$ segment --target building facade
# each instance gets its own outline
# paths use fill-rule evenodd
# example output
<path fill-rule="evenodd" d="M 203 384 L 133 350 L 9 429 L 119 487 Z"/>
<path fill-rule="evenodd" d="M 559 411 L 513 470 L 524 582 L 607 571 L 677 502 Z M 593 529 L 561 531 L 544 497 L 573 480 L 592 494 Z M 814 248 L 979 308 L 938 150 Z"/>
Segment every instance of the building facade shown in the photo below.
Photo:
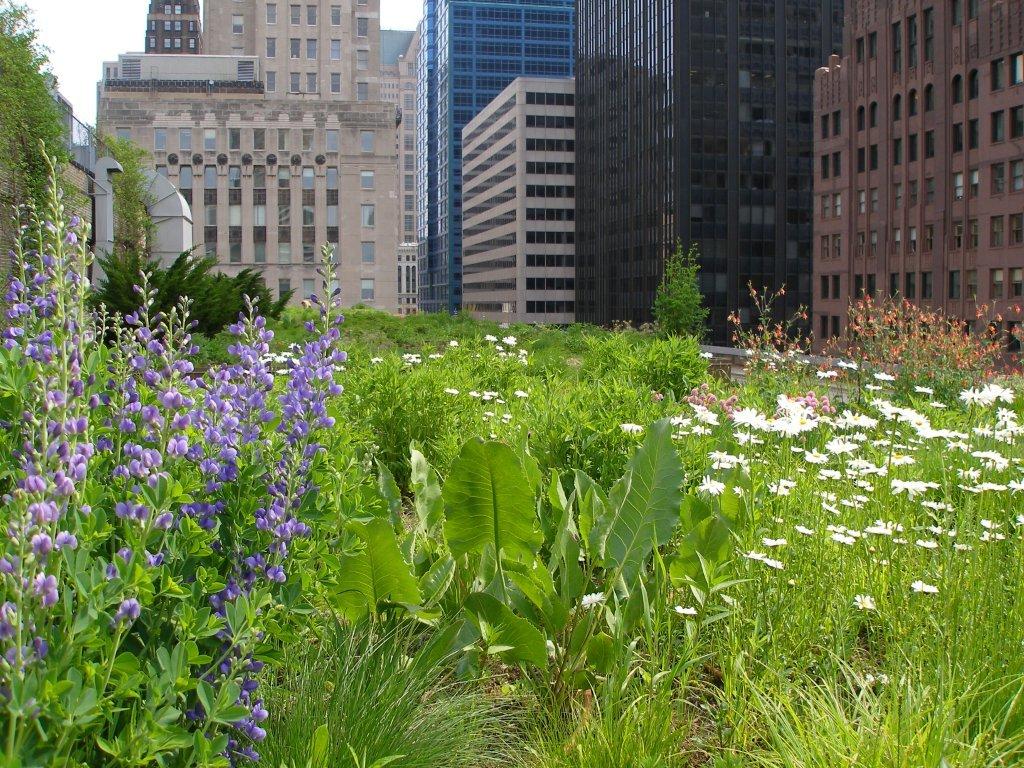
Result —
<path fill-rule="evenodd" d="M 1015 331 L 1024 294 L 1024 96 L 1024 10 L 1019 3 L 914 1 L 896 4 L 863 0 L 849 6 L 846 23 L 847 56 L 834 58 L 816 74 L 816 207 L 814 330 L 819 341 L 844 333 L 850 301 L 865 295 L 901 297 L 971 322 L 1000 324 L 1003 331 Z M 1010 346 L 1020 347 L 1009 332 Z"/>
<path fill-rule="evenodd" d="M 203 50 L 199 0 L 175 0 L 175 2 L 164 2 L 160 0 L 152 0 L 147 17 L 147 26 L 144 51 L 151 54 L 199 54 Z"/>
<path fill-rule="evenodd" d="M 398 312 L 399 180 L 395 107 L 380 98 L 379 0 L 282 4 L 253 0 L 206 0 L 204 56 L 125 55 L 105 65 L 99 92 L 98 124 L 103 133 L 128 137 L 149 153 L 156 168 L 177 186 L 192 208 L 195 244 L 200 252 L 216 255 L 225 273 L 247 268 L 259 269 L 274 293 L 293 291 L 296 302 L 322 290 L 316 273 L 322 244 L 334 244 L 339 260 L 337 279 L 345 305 L 366 304 L 391 312 Z"/>
<path fill-rule="evenodd" d="M 206 0 L 204 11 L 204 47 L 209 54 L 259 57 L 267 97 L 303 102 L 334 101 L 377 102 L 381 100 L 380 81 L 380 27 L 379 0 L 307 0 L 302 3 L 268 2 L 264 0 Z"/>
<path fill-rule="evenodd" d="M 462 131 L 466 124 L 518 76 L 567 77 L 573 74 L 574 0 L 425 0 L 419 53 L 417 118 L 420 131 L 418 186 L 420 311 L 457 311 L 462 305 Z"/>
<path fill-rule="evenodd" d="M 417 235 L 416 214 L 416 152 L 418 128 L 416 107 L 417 65 L 420 34 L 416 31 L 381 30 L 381 92 L 383 100 L 393 105 L 400 119 L 397 141 L 400 215 L 399 220 L 399 309 L 401 314 L 414 314 L 417 308 L 415 287 L 409 293 L 408 288 L 416 285 L 416 266 L 408 264 L 409 244 L 415 244 Z"/>
<path fill-rule="evenodd" d="M 639 5 L 619 0 L 580 0 L 577 11 L 577 318 L 593 323 L 648 322 L 667 254 L 678 244 L 700 247 L 701 287 L 709 313 L 710 339 L 721 344 L 730 341 L 728 315 L 735 310 L 746 323 L 754 319 L 747 285 L 787 290 L 776 311 L 787 315 L 809 302 L 811 294 L 814 73 L 841 44 L 843 0 L 657 0 Z"/>
<path fill-rule="evenodd" d="M 574 322 L 575 286 L 575 221 L 574 84 L 572 79 L 517 78 L 463 129 L 463 308 L 477 316 L 500 322 L 568 324 Z"/>
<path fill-rule="evenodd" d="M 403 317 L 417 313 L 417 244 L 413 242 L 399 243 L 398 250 L 398 265 L 397 269 L 398 291 L 398 314 Z"/>

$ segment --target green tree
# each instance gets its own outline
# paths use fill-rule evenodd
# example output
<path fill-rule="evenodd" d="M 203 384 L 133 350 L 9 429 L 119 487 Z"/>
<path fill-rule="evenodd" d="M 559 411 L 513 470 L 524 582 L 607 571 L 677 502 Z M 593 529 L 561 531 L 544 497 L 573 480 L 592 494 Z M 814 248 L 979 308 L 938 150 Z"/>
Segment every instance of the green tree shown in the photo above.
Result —
<path fill-rule="evenodd" d="M 6 0 L 0 0 L 0 204 L 4 208 L 3 217 L 11 205 L 27 202 L 41 202 L 46 194 L 49 171 L 46 154 L 62 163 L 67 160 L 65 115 L 52 94 L 55 84 L 44 49 L 40 46 L 32 19 L 25 7 Z"/>
<path fill-rule="evenodd" d="M 674 251 L 668 258 L 665 265 L 664 276 L 656 297 L 653 308 L 654 317 L 665 332 L 676 335 L 689 335 L 700 337 L 705 333 L 708 310 L 703 305 L 703 298 L 698 286 L 699 260 L 699 252 L 696 246 L 692 246 L 686 252 L 679 243 Z"/>
<path fill-rule="evenodd" d="M 154 232 L 154 225 L 148 210 L 153 198 L 149 191 L 150 181 L 145 171 L 149 166 L 147 152 L 127 138 L 104 137 L 104 142 L 113 158 L 120 164 L 123 170 L 113 176 L 115 230 L 114 235 L 114 250 L 129 260 L 134 259 L 140 267 L 148 259 Z"/>

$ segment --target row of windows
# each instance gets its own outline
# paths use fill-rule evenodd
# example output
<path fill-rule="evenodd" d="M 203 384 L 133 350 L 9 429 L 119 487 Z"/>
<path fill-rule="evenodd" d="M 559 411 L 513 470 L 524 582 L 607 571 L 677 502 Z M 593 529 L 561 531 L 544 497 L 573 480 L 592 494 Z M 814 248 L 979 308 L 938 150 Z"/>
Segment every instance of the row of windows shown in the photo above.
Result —
<path fill-rule="evenodd" d="M 1001 195 L 1007 192 L 1024 192 L 1024 159 L 989 164 L 991 195 Z M 981 169 L 972 167 L 966 172 L 956 171 L 951 174 L 951 184 L 954 200 L 962 200 L 966 197 L 976 198 L 980 197 L 981 181 Z M 838 218 L 843 215 L 842 193 L 829 193 L 820 196 L 821 206 L 820 214 L 822 219 Z M 870 210 L 876 213 L 879 209 L 879 188 L 857 191 L 857 212 L 864 215 L 868 210 L 868 202 L 870 193 Z M 907 182 L 906 187 L 908 207 L 917 206 L 919 199 L 919 182 L 915 179 Z M 900 209 L 904 204 L 904 182 L 895 182 L 892 189 L 893 208 Z M 936 186 L 934 177 L 926 177 L 925 182 L 925 203 L 931 203 L 935 201 Z M 1009 184 L 1006 176 L 1009 168 Z"/>
<path fill-rule="evenodd" d="M 306 72 L 305 89 L 303 90 L 302 72 L 290 72 L 289 77 L 289 93 L 295 94 L 304 93 L 312 94 L 319 93 L 319 74 L 315 72 Z M 265 91 L 272 93 L 277 91 L 277 71 L 265 71 Z M 330 80 L 330 90 L 332 94 L 340 94 L 342 89 L 341 72 L 330 72 L 329 76 Z M 356 101 L 369 101 L 369 82 L 359 81 L 356 85 Z"/>
<path fill-rule="evenodd" d="M 526 185 L 526 197 L 553 198 L 575 198 L 575 186 L 559 185 Z"/>
<path fill-rule="evenodd" d="M 575 175 L 575 164 L 562 162 L 542 162 L 528 161 L 526 164 L 526 174 L 532 174 L 555 175 Z"/>
<path fill-rule="evenodd" d="M 305 41 L 305 59 L 313 61 L 318 60 L 319 46 L 319 39 L 312 38 Z M 289 58 L 296 60 L 303 58 L 303 41 L 298 38 L 290 38 L 289 43 Z M 356 49 L 356 70 L 366 70 L 369 66 L 369 49 Z M 342 40 L 333 38 L 330 42 L 330 61 L 340 61 L 342 57 Z M 269 37 L 266 41 L 266 57 L 270 59 L 276 58 L 278 54 L 277 45 L 277 38 Z"/>
<path fill-rule="evenodd" d="M 988 248 L 998 248 L 1007 245 L 1014 247 L 1024 245 L 1024 214 L 989 216 L 989 231 Z M 980 247 L 980 228 L 978 218 L 969 218 L 966 223 L 961 219 L 953 220 L 948 247 L 955 251 L 976 250 Z M 840 259 L 842 253 L 842 234 L 820 236 L 820 257 Z M 877 255 L 879 240 L 877 229 L 871 229 L 869 236 L 862 232 L 857 233 L 857 255 L 864 255 L 866 245 L 870 247 L 870 255 Z M 923 234 L 923 252 L 928 253 L 934 251 L 935 235 L 935 224 L 925 224 Z M 918 253 L 918 229 L 915 225 L 906 228 L 907 240 L 907 254 Z M 903 247 L 903 227 L 894 226 L 891 233 L 891 245 L 893 253 L 900 253 Z"/>
<path fill-rule="evenodd" d="M 526 104 L 531 105 L 564 106 L 574 106 L 575 102 L 574 94 L 568 93 L 535 92 L 530 91 L 526 93 Z"/>
<path fill-rule="evenodd" d="M 245 148 L 260 152 L 267 149 L 268 128 L 244 129 L 240 128 L 227 128 L 228 150 L 243 150 L 243 135 L 246 139 Z M 202 137 L 203 151 L 214 152 L 218 150 L 218 137 L 222 132 L 215 128 L 204 128 Z M 177 129 L 178 150 L 182 152 L 191 151 L 193 147 L 193 127 Z M 153 128 L 153 146 L 155 151 L 167 151 L 169 131 L 175 130 L 162 127 Z M 328 128 L 324 134 L 326 152 L 340 152 L 340 130 Z M 364 130 L 359 133 L 360 151 L 364 153 L 372 153 L 375 149 L 375 131 Z M 301 151 L 308 152 L 314 150 L 315 133 L 314 129 L 301 129 L 300 140 Z M 277 152 L 288 152 L 293 129 L 277 129 Z M 128 133 L 126 137 L 130 137 L 130 129 L 125 129 Z M 121 136 L 121 128 L 117 134 Z"/>
<path fill-rule="evenodd" d="M 180 3 L 171 4 L 166 2 L 163 6 L 163 11 L 164 15 L 181 15 L 184 13 L 193 13 L 198 12 L 198 9 L 190 9 L 185 7 Z"/>
<path fill-rule="evenodd" d="M 526 127 L 531 128 L 543 128 L 562 129 L 575 128 L 575 123 L 574 117 L 561 115 L 536 115 L 528 114 L 526 117 Z"/>
<path fill-rule="evenodd" d="M 159 30 L 161 26 L 164 31 L 176 31 L 181 32 L 186 28 L 185 23 L 181 21 L 174 21 L 166 20 L 161 23 L 156 20 L 151 20 L 149 24 L 149 29 L 154 32 Z M 197 23 L 194 21 L 189 21 L 187 25 L 188 32 L 197 32 Z"/>
<path fill-rule="evenodd" d="M 573 254 L 527 254 L 526 255 L 526 267 L 575 267 L 575 258 Z"/>
<path fill-rule="evenodd" d="M 575 141 L 563 139 L 550 139 L 528 138 L 526 141 L 526 147 L 527 151 L 552 151 L 575 152 Z"/>
<path fill-rule="evenodd" d="M 300 179 L 302 190 L 311 191 L 315 189 L 316 171 L 311 167 L 304 167 L 294 174 L 288 166 L 281 166 L 276 170 L 277 188 L 281 190 L 290 190 L 293 177 Z M 203 167 L 201 179 L 203 190 L 216 191 L 218 187 L 219 166 L 209 165 Z M 192 190 L 195 184 L 195 173 L 191 166 L 184 165 L 179 167 L 177 187 L 183 192 Z M 254 166 L 252 170 L 252 187 L 256 192 L 267 188 L 268 174 L 266 166 Z M 242 190 L 242 166 L 227 166 L 227 186 L 229 190 Z M 326 190 L 339 190 L 339 168 L 332 166 L 325 169 L 324 176 Z M 373 191 L 375 187 L 375 171 L 363 169 L 360 173 L 360 190 Z M 167 165 L 157 165 L 157 172 L 168 177 Z"/>
<path fill-rule="evenodd" d="M 526 213 L 526 220 L 533 221 L 575 221 L 575 209 L 571 208 L 565 209 L 537 208 L 527 208 Z"/>
<path fill-rule="evenodd" d="M 527 314 L 573 314 L 575 311 L 575 301 L 526 301 Z"/>
<path fill-rule="evenodd" d="M 375 280 L 371 278 L 365 278 L 360 280 L 360 301 L 371 302 L 375 300 Z M 306 301 L 323 288 L 323 284 L 318 287 L 315 278 L 303 278 L 301 298 Z M 291 280 L 287 278 L 281 278 L 278 282 L 278 294 L 279 298 L 289 295 L 292 291 Z M 338 286 L 334 285 L 332 290 Z"/>
<path fill-rule="evenodd" d="M 360 209 L 360 223 L 362 228 L 372 230 L 375 226 L 375 204 L 361 204 Z M 267 227 L 267 204 L 255 204 L 248 208 L 252 212 L 253 227 L 262 228 Z M 286 228 L 292 225 L 291 204 L 286 202 L 278 202 L 277 227 Z M 218 207 L 215 202 L 204 206 L 204 226 L 208 228 L 218 227 Z M 228 205 L 228 225 L 233 228 L 242 228 L 242 206 L 238 204 Z M 301 206 L 302 227 L 315 227 L 315 205 L 305 204 Z M 339 227 L 339 205 L 329 203 L 326 207 L 326 226 L 334 228 Z M 255 240 L 265 240 L 265 233 L 261 233 Z M 282 236 L 282 240 L 291 239 Z M 371 257 L 368 262 L 373 263 Z M 239 232 L 238 242 L 241 238 Z"/>
<path fill-rule="evenodd" d="M 183 42 L 181 37 L 163 37 L 163 49 L 182 49 Z M 197 40 L 194 36 L 188 39 L 188 48 L 194 51 L 197 47 Z M 158 46 L 158 42 L 156 37 L 149 37 L 149 48 L 154 51 Z"/>
<path fill-rule="evenodd" d="M 575 290 L 575 279 L 571 277 L 528 277 L 526 280 L 526 290 Z"/>
<path fill-rule="evenodd" d="M 303 6 L 299 4 L 290 4 L 289 8 L 290 14 L 289 18 L 292 25 L 301 25 L 303 20 Z M 316 26 L 318 22 L 318 5 L 306 5 L 305 21 L 308 26 Z M 278 2 L 266 4 L 266 24 L 276 24 L 278 20 Z M 342 26 L 342 5 L 331 5 L 330 10 L 331 26 Z M 357 4 L 361 6 L 367 5 L 368 0 L 357 0 Z M 368 21 L 365 17 L 357 20 Z"/>

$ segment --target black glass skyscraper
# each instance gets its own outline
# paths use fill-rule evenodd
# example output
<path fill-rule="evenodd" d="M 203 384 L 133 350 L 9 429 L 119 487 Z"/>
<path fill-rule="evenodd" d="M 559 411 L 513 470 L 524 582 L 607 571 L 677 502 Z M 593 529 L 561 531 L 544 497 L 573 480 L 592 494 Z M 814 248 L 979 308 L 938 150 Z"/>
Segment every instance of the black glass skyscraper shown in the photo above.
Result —
<path fill-rule="evenodd" d="M 729 341 L 728 314 L 736 309 L 744 319 L 751 318 L 747 284 L 788 289 L 777 311 L 787 314 L 810 302 L 813 204 L 813 84 L 815 71 L 842 45 L 843 0 L 577 0 L 577 318 L 589 322 L 648 321 L 667 253 L 677 244 L 700 246 L 702 286 L 713 342 Z"/>

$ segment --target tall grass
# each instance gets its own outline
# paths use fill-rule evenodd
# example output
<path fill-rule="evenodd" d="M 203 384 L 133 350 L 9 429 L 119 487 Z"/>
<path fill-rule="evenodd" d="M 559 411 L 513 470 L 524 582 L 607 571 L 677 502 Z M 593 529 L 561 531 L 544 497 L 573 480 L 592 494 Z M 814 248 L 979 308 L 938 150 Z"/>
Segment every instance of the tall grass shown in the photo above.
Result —
<path fill-rule="evenodd" d="M 268 739 L 260 749 L 265 764 L 277 768 L 362 768 L 376 764 L 399 768 L 483 768 L 498 764 L 506 750 L 510 723 L 501 716 L 479 687 L 456 682 L 450 675 L 436 646 L 422 644 L 407 630 L 380 630 L 366 623 L 352 629 L 337 623 L 330 625 L 317 642 L 288 649 L 286 670 L 269 694 L 268 709 L 273 713 L 267 727 Z M 315 755 L 313 735 L 324 725 L 330 742 L 324 754 Z"/>

